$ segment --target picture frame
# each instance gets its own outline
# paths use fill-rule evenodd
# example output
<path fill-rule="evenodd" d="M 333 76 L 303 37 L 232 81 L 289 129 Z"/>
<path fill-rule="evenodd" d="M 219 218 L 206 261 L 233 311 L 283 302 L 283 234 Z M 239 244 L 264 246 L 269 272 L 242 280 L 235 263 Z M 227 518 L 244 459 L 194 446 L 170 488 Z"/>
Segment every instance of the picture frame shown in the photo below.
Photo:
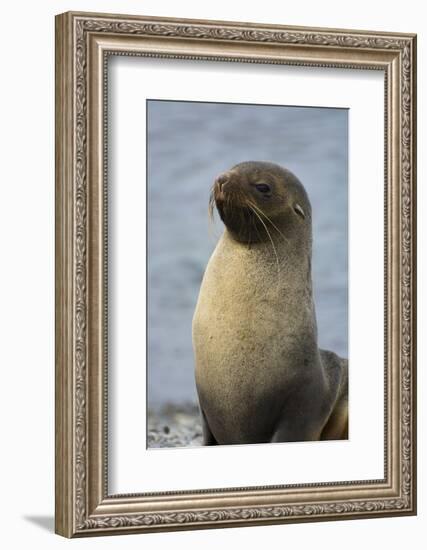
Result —
<path fill-rule="evenodd" d="M 410 34 L 311 28 L 245 23 L 70 12 L 56 16 L 56 363 L 55 416 L 56 450 L 55 531 L 62 536 L 73 537 L 302 522 L 412 515 L 416 514 L 416 35 Z M 108 85 L 107 62 L 109 56 L 135 56 L 160 59 L 189 59 L 207 63 L 218 61 L 247 64 L 255 69 L 258 64 L 381 71 L 384 75 L 384 237 L 384 312 L 385 336 L 384 387 L 384 478 L 372 479 L 241 487 L 118 494 L 108 493 L 108 406 L 107 269 L 108 259 L 106 206 L 107 202 L 108 150 L 107 114 Z"/>

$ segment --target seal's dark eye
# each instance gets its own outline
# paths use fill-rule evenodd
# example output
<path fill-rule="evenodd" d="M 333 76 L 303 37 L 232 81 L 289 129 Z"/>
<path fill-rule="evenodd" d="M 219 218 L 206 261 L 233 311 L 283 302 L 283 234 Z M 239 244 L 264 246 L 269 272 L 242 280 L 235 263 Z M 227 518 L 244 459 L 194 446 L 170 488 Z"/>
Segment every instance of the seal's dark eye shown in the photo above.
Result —
<path fill-rule="evenodd" d="M 266 194 L 270 192 L 271 190 L 269 185 L 264 183 L 260 183 L 255 185 L 256 189 L 263 194 Z"/>

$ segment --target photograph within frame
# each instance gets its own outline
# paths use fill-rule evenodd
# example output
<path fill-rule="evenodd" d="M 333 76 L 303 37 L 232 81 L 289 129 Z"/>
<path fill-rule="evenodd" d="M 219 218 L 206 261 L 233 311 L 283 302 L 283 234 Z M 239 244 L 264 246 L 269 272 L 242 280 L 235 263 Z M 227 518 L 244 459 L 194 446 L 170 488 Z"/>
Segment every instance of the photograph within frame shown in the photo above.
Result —
<path fill-rule="evenodd" d="M 348 358 L 348 273 L 348 108 L 198 102 L 148 99 L 147 104 L 147 246 L 148 254 L 147 273 L 148 315 L 147 366 L 148 448 L 195 446 L 203 444 L 200 413 L 195 383 L 193 352 L 191 342 L 191 323 L 205 266 L 223 228 L 221 220 L 215 224 L 209 223 L 207 212 L 209 197 L 215 177 L 231 166 L 249 159 L 273 161 L 286 167 L 304 182 L 313 210 L 313 282 L 319 333 L 319 348 L 331 349 L 344 358 Z M 278 229 L 270 225 L 273 236 Z M 305 440 L 298 433 L 295 440 Z"/>

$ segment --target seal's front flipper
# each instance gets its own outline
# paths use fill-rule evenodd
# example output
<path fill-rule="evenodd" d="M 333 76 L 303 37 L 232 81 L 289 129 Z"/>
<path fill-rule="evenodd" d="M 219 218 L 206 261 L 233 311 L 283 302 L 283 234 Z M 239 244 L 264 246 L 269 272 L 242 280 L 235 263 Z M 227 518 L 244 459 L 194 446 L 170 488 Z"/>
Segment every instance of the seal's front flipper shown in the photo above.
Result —
<path fill-rule="evenodd" d="M 321 440 L 343 440 L 348 439 L 348 361 L 338 356 L 332 352 L 324 350 L 320 350 L 324 370 L 328 378 L 330 390 L 334 397 L 333 407 L 329 418 L 323 429 L 321 436 Z"/>
<path fill-rule="evenodd" d="M 215 438 L 211 431 L 209 426 L 205 415 L 203 410 L 201 409 L 200 408 L 201 414 L 202 424 L 203 444 L 207 446 L 212 445 L 218 445 L 218 443 Z"/>

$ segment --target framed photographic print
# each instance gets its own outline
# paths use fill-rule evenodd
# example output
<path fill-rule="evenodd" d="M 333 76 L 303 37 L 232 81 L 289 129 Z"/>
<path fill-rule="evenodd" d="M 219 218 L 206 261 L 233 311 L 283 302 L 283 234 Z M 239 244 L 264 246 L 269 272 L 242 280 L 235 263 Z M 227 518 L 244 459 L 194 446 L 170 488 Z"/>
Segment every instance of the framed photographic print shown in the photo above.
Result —
<path fill-rule="evenodd" d="M 416 35 L 68 12 L 56 17 L 56 532 L 67 537 L 416 514 L 416 297 L 416 191 L 415 187 Z"/>

